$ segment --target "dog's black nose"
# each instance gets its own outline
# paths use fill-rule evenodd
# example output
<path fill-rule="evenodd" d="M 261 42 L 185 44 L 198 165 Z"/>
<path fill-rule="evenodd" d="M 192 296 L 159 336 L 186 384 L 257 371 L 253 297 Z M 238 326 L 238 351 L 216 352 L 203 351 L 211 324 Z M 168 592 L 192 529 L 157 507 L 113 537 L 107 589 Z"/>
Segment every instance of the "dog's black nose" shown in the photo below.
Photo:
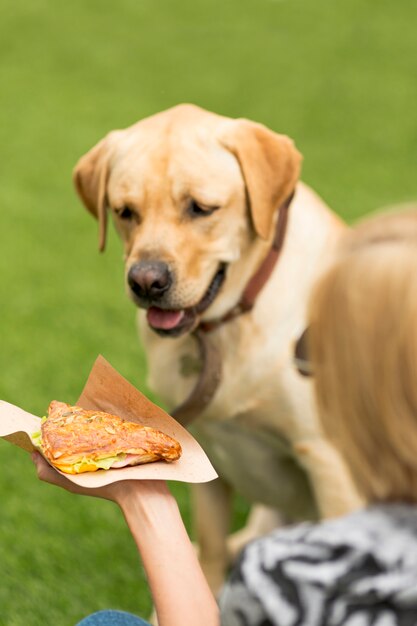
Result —
<path fill-rule="evenodd" d="M 162 297 L 172 284 L 172 277 L 168 267 L 164 262 L 156 261 L 142 261 L 131 266 L 128 272 L 127 279 L 130 288 L 138 297 L 150 299 L 154 300 Z"/>

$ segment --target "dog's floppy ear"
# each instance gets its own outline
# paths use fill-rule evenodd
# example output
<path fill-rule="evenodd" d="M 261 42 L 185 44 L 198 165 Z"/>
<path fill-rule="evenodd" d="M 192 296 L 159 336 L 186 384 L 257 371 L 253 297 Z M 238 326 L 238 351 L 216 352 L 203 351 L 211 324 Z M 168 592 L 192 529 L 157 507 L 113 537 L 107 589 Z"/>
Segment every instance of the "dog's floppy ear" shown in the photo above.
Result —
<path fill-rule="evenodd" d="M 106 190 L 109 174 L 110 145 L 110 134 L 79 159 L 73 171 L 73 179 L 76 190 L 88 211 L 94 215 L 99 221 L 99 250 L 104 251 L 106 242 L 107 222 L 107 201 Z"/>
<path fill-rule="evenodd" d="M 264 239 L 268 239 L 271 234 L 274 213 L 289 196 L 293 191 L 299 176 L 302 157 L 289 137 L 274 132 L 260 124 L 243 119 L 236 119 L 228 128 L 227 133 L 222 139 L 223 145 L 234 154 L 240 165 L 247 189 L 251 214 L 256 233 Z"/>

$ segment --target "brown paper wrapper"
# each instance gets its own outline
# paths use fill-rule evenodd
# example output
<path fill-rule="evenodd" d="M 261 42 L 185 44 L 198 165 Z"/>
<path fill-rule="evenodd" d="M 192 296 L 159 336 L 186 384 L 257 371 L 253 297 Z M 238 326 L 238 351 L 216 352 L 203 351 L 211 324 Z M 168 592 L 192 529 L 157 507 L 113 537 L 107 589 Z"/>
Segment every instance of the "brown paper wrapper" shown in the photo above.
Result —
<path fill-rule="evenodd" d="M 180 442 L 182 449 L 182 455 L 179 460 L 171 463 L 163 461 L 118 469 L 102 470 L 75 475 L 63 474 L 71 481 L 84 487 L 94 488 L 122 480 L 142 479 L 170 480 L 194 483 L 208 482 L 216 478 L 217 474 L 201 447 L 189 432 L 158 406 L 154 404 L 116 371 L 103 357 L 99 355 L 91 371 L 86 384 L 76 404 L 87 410 L 99 410 L 118 415 L 122 418 L 158 429 Z M 30 437 L 34 432 L 39 431 L 41 419 L 8 402 L 0 401 L 0 437 L 29 452 L 36 450 Z"/>

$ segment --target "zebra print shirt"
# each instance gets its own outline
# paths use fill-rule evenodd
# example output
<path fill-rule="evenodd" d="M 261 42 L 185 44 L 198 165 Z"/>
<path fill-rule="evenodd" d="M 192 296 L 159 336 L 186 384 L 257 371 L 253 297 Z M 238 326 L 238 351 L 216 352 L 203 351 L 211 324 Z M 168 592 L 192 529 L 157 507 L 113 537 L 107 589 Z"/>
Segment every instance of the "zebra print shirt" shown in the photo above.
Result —
<path fill-rule="evenodd" d="M 399 505 L 374 506 L 357 512 L 349 516 L 316 524 L 306 523 L 286 529 L 281 529 L 268 536 L 253 542 L 245 549 L 236 568 L 225 587 L 220 601 L 222 626 L 417 626 L 417 506 Z"/>

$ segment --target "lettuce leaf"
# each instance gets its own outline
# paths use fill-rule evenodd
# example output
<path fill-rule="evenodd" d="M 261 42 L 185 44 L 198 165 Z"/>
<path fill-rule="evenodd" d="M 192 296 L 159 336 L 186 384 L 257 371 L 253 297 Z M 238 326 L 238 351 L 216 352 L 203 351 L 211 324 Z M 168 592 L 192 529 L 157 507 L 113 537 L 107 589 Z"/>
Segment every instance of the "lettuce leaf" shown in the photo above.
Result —
<path fill-rule="evenodd" d="M 41 430 L 40 430 L 31 434 L 31 439 L 34 446 L 39 449 L 42 449 L 42 437 Z M 42 424 L 46 421 L 47 417 L 45 416 L 44 415 L 41 419 L 41 424 Z"/>
<path fill-rule="evenodd" d="M 37 431 L 31 434 L 31 439 L 33 444 L 36 448 L 41 449 L 42 447 L 41 431 Z"/>
<path fill-rule="evenodd" d="M 107 470 L 111 468 L 113 462 L 117 461 L 122 460 L 126 457 L 126 453 L 120 453 L 117 455 L 103 458 L 99 459 L 89 459 L 85 457 L 73 465 L 74 469 L 79 474 L 84 465 L 90 466 L 94 465 L 98 468 Z"/>

